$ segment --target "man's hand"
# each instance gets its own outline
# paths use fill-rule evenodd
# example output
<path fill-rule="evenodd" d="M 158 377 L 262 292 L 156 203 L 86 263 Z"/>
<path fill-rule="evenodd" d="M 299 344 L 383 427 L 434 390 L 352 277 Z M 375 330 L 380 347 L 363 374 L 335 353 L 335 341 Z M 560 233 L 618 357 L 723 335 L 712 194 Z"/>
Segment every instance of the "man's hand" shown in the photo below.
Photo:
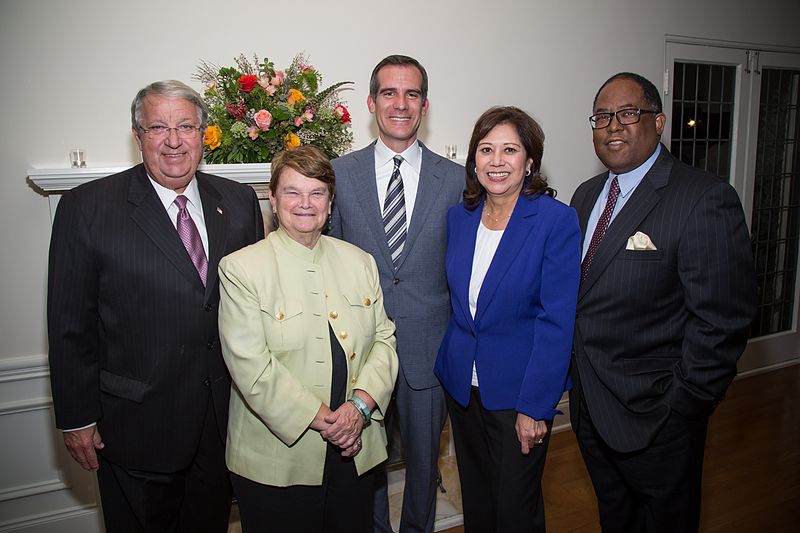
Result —
<path fill-rule="evenodd" d="M 87 428 L 71 431 L 64 431 L 63 436 L 67 450 L 75 461 L 84 469 L 90 471 L 97 471 L 99 466 L 97 458 L 96 451 L 105 447 L 96 425 Z"/>

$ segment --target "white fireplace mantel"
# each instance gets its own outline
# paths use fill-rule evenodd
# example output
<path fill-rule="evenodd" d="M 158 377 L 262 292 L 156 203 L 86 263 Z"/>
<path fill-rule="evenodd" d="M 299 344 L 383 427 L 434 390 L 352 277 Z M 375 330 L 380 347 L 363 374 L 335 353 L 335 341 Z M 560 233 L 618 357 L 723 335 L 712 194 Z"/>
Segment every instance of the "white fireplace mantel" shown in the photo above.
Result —
<path fill-rule="evenodd" d="M 35 190 L 48 198 L 49 202 L 51 221 L 55 213 L 58 202 L 62 194 L 82 184 L 126 170 L 131 167 L 89 167 L 85 168 L 37 169 L 28 169 L 28 180 Z M 266 191 L 271 175 L 271 163 L 254 163 L 250 164 L 201 164 L 198 170 L 227 178 L 253 187 L 261 200 L 266 199 Z"/>
<path fill-rule="evenodd" d="M 101 167 L 95 168 L 90 167 L 86 168 L 46 169 L 28 169 L 28 179 L 42 195 L 59 195 L 75 187 L 87 182 L 123 171 L 131 167 Z M 244 184 L 253 185 L 268 183 L 271 175 L 269 163 L 256 163 L 252 164 L 201 164 L 198 170 L 227 178 Z"/>

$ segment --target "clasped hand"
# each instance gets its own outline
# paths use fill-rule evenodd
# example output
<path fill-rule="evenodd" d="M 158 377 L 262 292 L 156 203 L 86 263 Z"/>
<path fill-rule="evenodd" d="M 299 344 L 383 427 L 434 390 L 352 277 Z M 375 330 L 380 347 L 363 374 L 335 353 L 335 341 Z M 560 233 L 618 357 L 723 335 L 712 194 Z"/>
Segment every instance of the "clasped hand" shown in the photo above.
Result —
<path fill-rule="evenodd" d="M 360 451 L 361 445 L 360 437 L 364 426 L 363 420 L 356 407 L 349 402 L 345 402 L 333 412 L 327 405 L 322 404 L 315 418 L 310 427 L 318 431 L 325 440 L 342 449 L 341 455 L 345 457 L 353 456 Z"/>

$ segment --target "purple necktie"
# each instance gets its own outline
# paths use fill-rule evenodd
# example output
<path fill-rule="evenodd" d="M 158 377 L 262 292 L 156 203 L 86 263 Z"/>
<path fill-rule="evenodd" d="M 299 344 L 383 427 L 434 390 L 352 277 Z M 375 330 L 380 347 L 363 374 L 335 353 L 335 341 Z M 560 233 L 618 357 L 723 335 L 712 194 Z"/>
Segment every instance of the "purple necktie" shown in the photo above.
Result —
<path fill-rule="evenodd" d="M 616 175 L 611 182 L 605 207 L 599 218 L 588 249 L 581 265 L 581 282 L 585 281 L 588 274 L 588 270 L 592 262 L 595 253 L 607 230 L 615 206 L 620 192 L 619 182 Z"/>
<path fill-rule="evenodd" d="M 186 207 L 188 199 L 183 195 L 178 195 L 174 202 L 179 209 L 176 226 L 179 235 L 192 261 L 196 268 L 204 286 L 206 285 L 208 264 L 202 241 L 199 232 Z"/>

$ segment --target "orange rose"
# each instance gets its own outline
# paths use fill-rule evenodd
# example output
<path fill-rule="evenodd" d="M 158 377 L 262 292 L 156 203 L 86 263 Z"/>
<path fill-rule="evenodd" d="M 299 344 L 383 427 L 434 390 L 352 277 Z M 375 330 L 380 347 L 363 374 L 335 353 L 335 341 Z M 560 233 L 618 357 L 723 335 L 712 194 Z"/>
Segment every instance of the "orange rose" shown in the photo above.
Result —
<path fill-rule="evenodd" d="M 295 105 L 296 102 L 302 101 L 306 100 L 305 96 L 297 89 L 290 89 L 289 92 L 287 103 L 291 106 Z"/>
<path fill-rule="evenodd" d="M 291 148 L 296 147 L 301 145 L 301 141 L 297 135 L 293 133 L 289 133 L 284 136 L 284 141 L 287 148 Z"/>
<path fill-rule="evenodd" d="M 205 145 L 209 147 L 209 149 L 213 151 L 221 145 L 222 131 L 220 127 L 215 125 L 207 127 L 204 137 L 203 141 Z"/>

